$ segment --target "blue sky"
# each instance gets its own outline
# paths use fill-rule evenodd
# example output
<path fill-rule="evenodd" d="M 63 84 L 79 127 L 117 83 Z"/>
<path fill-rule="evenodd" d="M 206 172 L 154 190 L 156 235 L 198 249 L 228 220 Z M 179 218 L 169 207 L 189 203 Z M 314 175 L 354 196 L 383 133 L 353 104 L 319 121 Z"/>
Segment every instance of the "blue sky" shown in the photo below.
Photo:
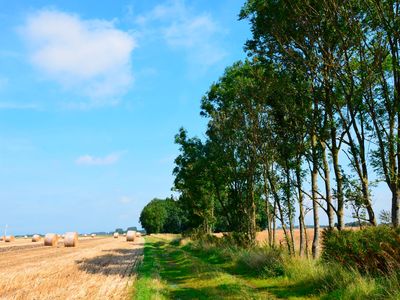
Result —
<path fill-rule="evenodd" d="M 243 44 L 250 34 L 248 23 L 236 19 L 243 2 L 236 0 L 212 1 L 140 1 L 0 1 L 0 27 L 2 34 L 0 49 L 0 212 L 0 227 L 8 223 L 10 233 L 81 231 L 113 230 L 117 227 L 138 226 L 138 217 L 143 206 L 154 197 L 165 197 L 171 195 L 173 161 L 179 151 L 172 141 L 180 126 L 185 126 L 192 134 L 203 135 L 206 121 L 199 116 L 200 99 L 212 82 L 218 79 L 225 67 L 244 57 Z"/>
<path fill-rule="evenodd" d="M 186 127 L 191 135 L 204 136 L 206 121 L 199 116 L 200 99 L 212 82 L 221 76 L 225 67 L 244 57 L 243 46 L 250 33 L 247 21 L 238 21 L 237 16 L 244 1 L 239 0 L 91 1 L 0 1 L 0 27 L 2 34 L 0 55 L 0 229 L 7 223 L 12 234 L 76 231 L 83 232 L 112 230 L 118 227 L 139 226 L 138 217 L 143 206 L 153 198 L 171 196 L 173 162 L 179 151 L 173 139 L 181 126 Z M 377 211 L 390 207 L 390 196 L 384 183 L 374 190 L 374 204 Z M 346 211 L 347 221 L 352 212 Z M 326 218 L 321 216 L 322 223 L 326 223 Z M 311 213 L 306 218 L 311 221 Z"/>

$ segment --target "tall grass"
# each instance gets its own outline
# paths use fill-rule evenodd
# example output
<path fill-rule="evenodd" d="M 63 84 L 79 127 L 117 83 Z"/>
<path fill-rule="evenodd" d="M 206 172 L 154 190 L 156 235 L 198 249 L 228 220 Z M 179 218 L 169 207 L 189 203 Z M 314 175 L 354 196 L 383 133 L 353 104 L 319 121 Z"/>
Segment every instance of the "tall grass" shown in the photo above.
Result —
<path fill-rule="evenodd" d="M 189 247 L 197 251 L 201 251 L 211 256 L 218 256 L 222 259 L 233 262 L 239 272 L 250 275 L 262 278 L 280 278 L 287 281 L 289 287 L 296 288 L 300 288 L 308 294 L 320 296 L 327 299 L 400 299 L 400 278 L 399 273 L 393 272 L 388 275 L 379 274 L 379 275 L 360 272 L 357 268 L 347 265 L 343 265 L 336 261 L 330 261 L 325 259 L 317 260 L 290 256 L 282 249 L 264 246 L 262 247 L 242 248 L 236 245 L 231 240 L 223 239 L 217 239 L 213 237 L 208 237 L 192 242 Z"/>

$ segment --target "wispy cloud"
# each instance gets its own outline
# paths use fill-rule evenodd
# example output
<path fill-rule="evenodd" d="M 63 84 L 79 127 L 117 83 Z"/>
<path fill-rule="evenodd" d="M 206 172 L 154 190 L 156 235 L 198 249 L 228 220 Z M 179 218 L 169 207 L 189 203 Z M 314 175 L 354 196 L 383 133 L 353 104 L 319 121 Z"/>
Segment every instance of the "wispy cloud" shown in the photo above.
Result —
<path fill-rule="evenodd" d="M 130 197 L 126 196 L 122 196 L 119 200 L 120 203 L 124 204 L 128 204 L 133 202 L 133 199 Z"/>
<path fill-rule="evenodd" d="M 39 110 L 40 108 L 41 107 L 37 104 L 33 103 L 28 103 L 10 102 L 6 102 L 0 101 L 0 110 Z"/>
<path fill-rule="evenodd" d="M 115 104 L 115 99 L 124 94 L 131 86 L 133 82 L 133 75 L 131 69 L 131 54 L 137 43 L 130 34 L 116 28 L 114 22 L 96 19 L 85 20 L 76 15 L 54 10 L 42 9 L 28 16 L 25 23 L 20 29 L 21 34 L 28 46 L 30 62 L 48 79 L 57 82 L 64 88 L 90 97 L 93 102 L 101 105 L 110 104 L 104 99 L 111 99 L 111 104 Z"/>
<path fill-rule="evenodd" d="M 76 164 L 81 165 L 110 165 L 114 164 L 119 161 L 120 157 L 121 157 L 121 153 L 112 153 L 103 157 L 98 157 L 90 155 L 85 155 L 81 156 L 76 159 Z"/>
<path fill-rule="evenodd" d="M 144 30 L 162 36 L 167 45 L 176 50 L 180 50 L 184 51 L 187 59 L 190 63 L 207 68 L 219 62 L 228 54 L 218 41 L 225 32 L 209 13 L 203 13 L 197 14 L 181 0 L 172 0 L 157 6 L 147 14 L 136 17 L 136 24 Z"/>

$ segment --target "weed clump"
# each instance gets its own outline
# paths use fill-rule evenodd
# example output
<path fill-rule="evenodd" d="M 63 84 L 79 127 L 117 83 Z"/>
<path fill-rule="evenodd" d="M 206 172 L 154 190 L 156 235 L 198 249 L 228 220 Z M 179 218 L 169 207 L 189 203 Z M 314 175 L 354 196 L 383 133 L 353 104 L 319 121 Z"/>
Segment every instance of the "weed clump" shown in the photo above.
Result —
<path fill-rule="evenodd" d="M 395 229 L 388 226 L 379 226 L 377 227 L 371 227 L 356 231 L 346 230 L 341 231 L 331 230 L 324 230 L 322 239 L 323 249 L 322 259 L 327 262 L 336 262 L 345 267 L 357 270 L 363 274 L 378 275 L 389 275 L 400 271 L 400 229 Z"/>

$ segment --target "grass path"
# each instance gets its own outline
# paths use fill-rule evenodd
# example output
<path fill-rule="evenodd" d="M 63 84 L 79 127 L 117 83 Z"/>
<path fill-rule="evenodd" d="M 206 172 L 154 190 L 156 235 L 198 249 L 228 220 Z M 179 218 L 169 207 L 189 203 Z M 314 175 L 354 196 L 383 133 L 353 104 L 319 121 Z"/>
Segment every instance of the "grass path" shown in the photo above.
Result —
<path fill-rule="evenodd" d="M 241 273 L 230 261 L 224 260 L 217 256 L 213 256 L 178 245 L 162 239 L 153 237 L 147 237 L 144 252 L 144 261 L 138 270 L 138 279 L 134 285 L 133 299 L 143 300 L 152 299 L 248 299 L 317 299 L 309 295 L 309 291 L 304 290 L 300 287 L 291 287 L 284 278 L 262 279 Z"/>

